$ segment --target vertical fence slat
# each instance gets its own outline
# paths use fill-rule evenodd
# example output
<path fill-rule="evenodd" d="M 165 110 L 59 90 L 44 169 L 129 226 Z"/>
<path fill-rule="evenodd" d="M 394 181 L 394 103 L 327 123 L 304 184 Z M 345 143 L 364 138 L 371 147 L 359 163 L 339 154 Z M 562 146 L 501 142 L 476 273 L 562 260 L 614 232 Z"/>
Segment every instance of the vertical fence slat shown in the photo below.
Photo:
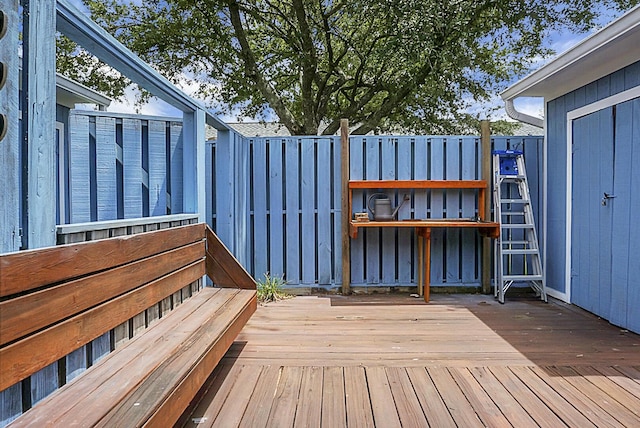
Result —
<path fill-rule="evenodd" d="M 416 137 L 414 144 L 414 156 L 413 163 L 414 167 L 413 178 L 417 180 L 427 179 L 431 176 L 428 168 L 429 146 L 429 137 Z M 428 190 L 415 190 L 414 205 L 414 219 L 426 219 L 430 214 L 428 207 Z M 413 277 L 417 282 L 419 264 L 417 259 L 418 257 L 418 251 L 415 251 L 413 257 Z"/>
<path fill-rule="evenodd" d="M 117 219 L 117 187 L 116 164 L 116 133 L 115 129 L 116 123 L 115 118 L 103 117 L 96 117 L 96 164 L 97 198 L 97 218 L 99 221 Z"/>
<path fill-rule="evenodd" d="M 272 275 L 280 276 L 284 274 L 284 244 L 283 221 L 283 177 L 282 172 L 283 158 L 283 143 L 281 139 L 269 139 L 269 190 L 270 198 L 268 202 L 270 231 L 269 242 L 270 246 L 269 271 Z"/>
<path fill-rule="evenodd" d="M 382 257 L 382 283 L 386 285 L 395 285 L 397 276 L 396 267 L 396 251 L 397 247 L 396 236 L 397 230 L 394 228 L 386 228 L 381 231 L 382 239 L 381 245 Z M 391 137 L 384 137 L 382 140 L 381 160 L 382 174 L 381 179 L 388 180 L 396 179 L 396 139 Z M 402 190 L 397 196 L 393 193 L 389 193 L 392 203 L 392 208 L 401 203 L 403 195 Z"/>
<path fill-rule="evenodd" d="M 262 278 L 264 274 L 268 272 L 268 240 L 267 205 L 268 188 L 267 171 L 267 139 L 252 139 L 253 149 L 252 183 L 253 207 L 253 252 L 254 277 L 258 279 Z"/>
<path fill-rule="evenodd" d="M 440 229 L 433 229 L 431 237 L 431 284 L 436 285 L 443 284 L 444 274 L 443 269 L 445 248 L 444 247 L 444 230 Z M 445 154 L 444 145 L 444 139 L 441 137 L 431 138 L 431 149 L 429 154 L 431 163 L 430 174 L 430 178 L 434 180 L 444 179 L 444 158 Z M 435 189 L 430 192 L 431 197 L 430 208 L 431 218 L 442 218 L 444 214 L 444 191 Z"/>
<path fill-rule="evenodd" d="M 368 285 L 378 285 L 380 282 L 380 261 L 381 251 L 380 240 L 381 230 L 378 228 L 369 228 L 364 231 L 366 239 L 366 246 L 365 250 L 366 256 L 366 281 Z M 366 143 L 365 166 L 366 170 L 365 177 L 368 180 L 380 180 L 380 143 L 378 137 L 366 137 Z M 369 196 L 377 189 L 370 189 L 368 195 Z"/>
<path fill-rule="evenodd" d="M 164 121 L 160 121 L 150 120 L 148 124 L 149 136 L 149 185 L 149 214 L 152 216 L 158 216 L 167 214 L 166 167 L 166 126 Z"/>
<path fill-rule="evenodd" d="M 59 387 L 58 378 L 58 363 L 54 362 L 35 373 L 30 377 L 31 385 L 31 403 L 34 405 L 53 392 Z"/>
<path fill-rule="evenodd" d="M 183 144 L 182 123 L 172 122 L 170 128 L 170 158 L 171 180 L 171 192 L 170 196 L 171 200 L 171 214 L 183 213 Z"/>
<path fill-rule="evenodd" d="M 461 271 L 462 279 L 462 283 L 466 285 L 474 283 L 478 281 L 478 277 L 476 274 L 479 268 L 479 252 L 477 232 L 474 230 L 465 230 L 461 231 L 462 237 L 461 241 L 462 261 Z M 466 180 L 478 179 L 475 166 L 478 155 L 478 151 L 476 147 L 477 139 L 473 137 L 465 137 L 462 141 L 461 153 L 462 157 L 462 172 L 461 179 Z M 475 191 L 463 190 L 462 207 L 462 217 L 466 218 L 470 218 L 476 215 Z M 492 197 L 490 194 L 486 197 Z"/>
<path fill-rule="evenodd" d="M 413 261 L 412 257 L 413 253 L 412 238 L 414 231 L 408 228 L 399 228 L 397 232 L 397 239 L 398 279 L 399 285 L 404 286 L 411 285 L 413 276 Z M 409 137 L 399 137 L 397 140 L 397 169 L 397 178 L 400 180 L 407 180 L 411 179 L 413 159 L 412 158 L 414 139 Z M 405 202 L 398 212 L 398 219 L 406 219 L 411 218 L 413 200 Z M 403 194 L 401 194 L 398 201 L 400 204 Z M 410 196 L 412 192 L 408 192 Z"/>
<path fill-rule="evenodd" d="M 70 381 L 86 370 L 87 366 L 86 353 L 86 347 L 81 347 L 66 356 L 66 382 Z"/>
<path fill-rule="evenodd" d="M 342 214 L 341 173 L 340 169 L 341 163 L 341 150 L 340 145 L 342 141 L 338 138 L 332 138 L 331 143 L 333 150 L 333 162 L 332 169 L 333 185 L 332 183 L 333 195 L 332 204 L 334 213 L 332 221 L 333 233 L 333 249 L 334 283 L 337 287 L 342 285 L 342 245 L 340 244 L 342 239 L 342 231 L 341 212 Z"/>
<path fill-rule="evenodd" d="M 303 138 L 301 143 L 302 157 L 301 163 L 302 175 L 302 186 L 301 190 L 302 200 L 302 234 L 301 238 L 302 242 L 302 282 L 306 285 L 311 285 L 315 283 L 316 275 L 316 239 L 315 208 L 315 149 L 314 151 L 315 142 L 313 138 Z"/>
<path fill-rule="evenodd" d="M 454 284 L 460 282 L 460 229 L 449 229 L 445 231 L 445 257 L 444 262 L 446 266 L 445 276 L 447 284 Z M 451 180 L 460 180 L 460 175 L 461 139 L 456 137 L 446 138 L 446 179 Z M 459 218 L 461 213 L 460 190 L 451 189 L 446 192 L 446 214 L 447 218 Z"/>
<path fill-rule="evenodd" d="M 140 120 L 124 118 L 123 121 L 123 153 L 124 187 L 124 218 L 138 218 L 143 216 L 142 204 L 142 125 Z"/>
<path fill-rule="evenodd" d="M 331 148 L 329 139 L 317 139 L 317 181 L 316 185 L 317 199 L 317 244 L 318 270 L 318 285 L 327 286 L 331 284 L 332 257 L 331 220 L 331 173 L 330 169 L 331 161 Z"/>
<path fill-rule="evenodd" d="M 365 234 L 361 231 L 356 239 L 351 239 L 351 284 L 356 285 L 363 285 L 365 282 L 364 265 L 364 244 Z M 350 144 L 350 180 L 359 180 L 364 179 L 364 157 L 363 146 L 364 144 L 363 137 L 351 137 Z M 353 191 L 352 209 L 356 212 L 362 212 L 367 211 L 365 204 L 363 201 L 364 196 L 362 191 Z M 351 212 L 350 218 L 354 217 Z"/>
<path fill-rule="evenodd" d="M 72 114 L 69 119 L 70 123 L 70 219 L 72 223 L 86 222 L 91 220 L 90 199 L 90 171 L 89 148 L 89 116 Z"/>
<path fill-rule="evenodd" d="M 285 160 L 286 164 L 285 173 L 285 177 L 286 181 L 285 186 L 286 219 L 285 223 L 286 235 L 286 271 L 285 275 L 288 282 L 294 284 L 299 284 L 301 280 L 300 235 L 300 207 L 299 192 L 300 180 L 299 173 L 300 169 L 299 160 L 299 155 L 300 145 L 299 140 L 292 138 L 288 138 L 285 143 Z"/>

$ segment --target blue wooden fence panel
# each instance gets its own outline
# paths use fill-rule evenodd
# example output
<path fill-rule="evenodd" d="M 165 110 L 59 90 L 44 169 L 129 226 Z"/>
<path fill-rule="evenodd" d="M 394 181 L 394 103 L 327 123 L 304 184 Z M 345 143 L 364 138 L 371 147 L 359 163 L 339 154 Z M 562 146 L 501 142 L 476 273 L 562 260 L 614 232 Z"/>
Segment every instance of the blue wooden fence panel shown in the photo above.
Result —
<path fill-rule="evenodd" d="M 331 172 L 331 146 L 330 139 L 322 140 L 317 138 L 316 142 L 317 160 L 316 169 L 317 173 L 316 194 L 317 200 L 316 204 L 317 222 L 316 220 L 317 228 L 316 232 L 317 240 L 317 279 L 319 284 L 330 284 L 332 279 L 332 223 L 332 207 L 331 203 L 332 199 Z"/>
<path fill-rule="evenodd" d="M 59 162 L 60 168 L 70 168 L 63 176 L 69 176 L 69 192 L 59 192 L 59 198 L 69 197 L 69 221 L 74 223 L 183 213 L 183 194 L 182 123 L 171 119 L 73 110 L 69 117 L 69 163 Z"/>
<path fill-rule="evenodd" d="M 267 137 L 246 139 L 242 142 L 249 150 L 250 167 L 246 175 L 251 183 L 245 195 L 248 202 L 251 231 L 245 242 L 251 254 L 248 270 L 259 280 L 266 271 L 276 275 L 284 275 L 289 287 L 339 287 L 342 281 L 341 262 L 340 185 L 340 139 L 336 137 Z M 350 179 L 480 179 L 481 163 L 480 138 L 471 136 L 351 136 L 350 141 Z M 417 260 L 416 239 L 411 229 L 387 230 L 371 229 L 361 231 L 357 239 L 351 241 L 351 285 L 356 286 L 380 286 L 384 287 L 415 286 L 417 279 Z M 432 238 L 432 268 L 431 281 L 434 286 L 480 286 L 480 239 L 474 230 L 434 230 Z M 399 211 L 399 218 L 470 218 L 478 214 L 477 190 L 410 190 L 406 192 L 387 191 L 395 208 L 401 202 L 405 192 L 411 198 Z M 524 148 L 532 190 L 533 201 L 539 201 L 542 137 L 494 137 L 493 142 L 496 148 Z M 372 192 L 355 190 L 353 197 L 354 212 L 366 212 L 367 198 Z M 216 161 L 220 166 L 220 173 L 228 174 L 225 161 L 217 156 Z M 214 222 L 219 214 L 213 209 Z M 217 192 L 225 192 L 224 188 L 218 187 Z"/>
<path fill-rule="evenodd" d="M 309 285 L 314 285 L 316 278 L 316 229 L 315 206 L 316 186 L 315 142 L 313 137 L 302 138 L 301 145 L 301 160 L 300 164 L 301 170 L 301 232 L 300 237 L 302 245 L 302 284 Z"/>
<path fill-rule="evenodd" d="M 280 139 L 269 139 L 269 196 L 268 200 L 269 214 L 269 258 L 268 263 L 271 275 L 280 277 L 284 275 L 284 263 L 285 259 L 284 248 L 284 214 L 285 210 L 283 189 L 285 181 L 283 175 L 283 141 Z"/>
<path fill-rule="evenodd" d="M 365 234 L 361 233 L 359 239 L 351 240 L 351 284 L 356 285 L 365 283 L 364 270 L 365 265 L 364 261 L 365 253 Z M 350 180 L 361 180 L 365 178 L 364 173 L 364 140 L 361 138 L 352 138 L 350 142 Z M 353 191 L 352 206 L 353 212 L 363 212 L 367 211 L 366 202 L 364 198 L 364 192 L 360 190 Z"/>
<path fill-rule="evenodd" d="M 397 230 L 397 282 L 400 284 L 410 284 L 414 282 L 416 272 L 414 260 L 417 255 L 414 256 L 414 235 L 413 231 L 407 228 L 402 228 Z M 413 178 L 412 157 L 412 153 L 414 149 L 414 139 L 405 137 L 399 137 L 395 139 L 397 146 L 397 179 L 402 180 L 408 180 Z M 413 211 L 412 207 L 415 199 L 405 202 L 398 212 L 398 219 L 411 218 Z M 404 193 L 398 201 L 399 204 Z M 412 192 L 409 192 L 410 197 Z"/>
<path fill-rule="evenodd" d="M 167 215 L 167 192 L 166 188 L 167 168 L 166 147 L 167 135 L 167 129 L 165 121 L 150 120 L 148 123 L 148 155 L 149 179 L 148 183 L 149 197 L 149 215 L 154 216 Z"/>
<path fill-rule="evenodd" d="M 171 214 L 183 213 L 183 147 L 182 124 L 177 122 L 171 122 L 170 129 L 170 144 L 169 148 L 170 154 L 170 200 Z"/>
<path fill-rule="evenodd" d="M 266 146 L 268 140 L 264 139 L 260 139 L 253 142 L 253 151 L 251 155 L 252 167 L 252 177 L 251 189 L 253 224 L 253 270 L 260 278 L 264 274 L 269 272 L 268 263 L 268 247 L 267 200 L 268 196 L 267 165 L 267 150 Z"/>
<path fill-rule="evenodd" d="M 89 155 L 89 120 L 88 116 L 70 115 L 70 122 L 70 180 L 70 222 L 75 223 L 91 221 L 90 192 L 90 173 L 89 168 L 90 164 Z"/>
<path fill-rule="evenodd" d="M 124 218 L 138 218 L 143 216 L 142 203 L 142 149 L 141 124 L 140 120 L 134 119 L 123 119 L 123 159 L 124 181 Z"/>
<path fill-rule="evenodd" d="M 97 201 L 97 221 L 117 219 L 117 181 L 116 164 L 117 160 L 116 137 L 116 122 L 115 118 L 105 117 L 96 117 L 96 157 L 97 171 L 96 175 Z"/>
<path fill-rule="evenodd" d="M 300 213 L 301 213 L 299 188 L 300 179 L 299 156 L 300 151 L 299 146 L 299 141 L 291 138 L 285 141 L 285 207 L 286 218 L 285 231 L 286 235 L 285 239 L 286 251 L 285 278 L 289 283 L 296 284 L 300 284 L 302 278 L 300 240 Z"/>

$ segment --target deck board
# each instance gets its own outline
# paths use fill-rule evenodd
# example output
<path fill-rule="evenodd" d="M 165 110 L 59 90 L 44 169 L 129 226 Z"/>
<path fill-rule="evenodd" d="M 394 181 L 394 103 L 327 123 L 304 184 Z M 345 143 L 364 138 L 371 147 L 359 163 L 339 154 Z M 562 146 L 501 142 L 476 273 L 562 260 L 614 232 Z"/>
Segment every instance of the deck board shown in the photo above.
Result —
<path fill-rule="evenodd" d="M 322 404 L 322 400 L 318 400 L 318 397 L 322 397 L 323 393 L 323 369 L 320 367 L 304 367 L 303 369 L 299 400 L 295 417 L 294 426 L 302 428 L 316 428 L 321 426 Z"/>
<path fill-rule="evenodd" d="M 577 308 L 553 301 L 547 304 L 531 298 L 516 298 L 501 306 L 488 296 L 435 296 L 428 305 L 404 295 L 340 297 L 299 297 L 259 307 L 208 382 L 208 389 L 189 419 L 192 426 L 224 426 L 285 426 L 316 427 L 369 426 L 392 427 L 434 426 L 599 427 L 640 426 L 640 336 L 624 331 Z"/>

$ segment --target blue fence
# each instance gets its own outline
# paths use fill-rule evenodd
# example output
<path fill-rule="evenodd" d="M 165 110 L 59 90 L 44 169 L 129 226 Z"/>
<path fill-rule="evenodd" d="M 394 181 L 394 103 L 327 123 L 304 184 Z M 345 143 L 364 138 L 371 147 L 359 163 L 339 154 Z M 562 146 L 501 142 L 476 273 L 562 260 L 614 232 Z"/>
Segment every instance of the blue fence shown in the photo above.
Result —
<path fill-rule="evenodd" d="M 239 139 L 228 142 L 215 142 L 210 147 L 213 187 L 216 197 L 232 190 L 234 202 L 214 207 L 211 212 L 212 221 L 219 234 L 236 237 L 230 246 L 249 271 L 259 280 L 265 273 L 284 276 L 290 287 L 335 288 L 342 284 L 341 249 L 340 139 L 336 137 L 272 137 Z M 350 141 L 350 170 L 352 179 L 480 179 L 481 164 L 480 138 L 471 136 L 351 136 Z M 415 285 L 417 278 L 417 257 L 413 235 L 410 230 L 372 230 L 366 231 L 351 243 L 351 285 L 356 286 L 398 287 Z M 437 286 L 480 286 L 480 241 L 475 231 L 434 231 L 432 238 L 432 285 Z M 422 191 L 411 191 L 410 200 L 399 212 L 400 218 L 437 218 L 471 217 L 477 214 L 475 195 L 472 191 Z M 493 137 L 492 144 L 495 149 L 524 149 L 536 219 L 541 212 L 539 194 L 541 189 L 542 137 Z M 366 194 L 355 192 L 354 197 L 354 211 L 365 211 Z M 229 159 L 229 144 L 240 145 L 243 155 Z M 229 188 L 230 167 L 238 168 L 237 183 Z M 391 192 L 395 206 L 403 195 Z M 245 207 L 246 212 L 231 211 L 238 206 Z M 222 229 L 241 229 L 241 234 Z M 231 215 L 235 221 L 232 226 L 228 221 Z"/>
<path fill-rule="evenodd" d="M 231 131 L 207 145 L 207 217 L 221 238 L 257 280 L 267 273 L 284 276 L 291 288 L 334 288 L 342 285 L 340 137 L 280 137 L 246 138 Z M 182 213 L 183 171 L 181 120 L 91 112 L 71 111 L 68 134 L 60 145 L 60 224 Z M 351 136 L 350 141 L 350 179 L 480 179 L 481 162 L 480 138 L 473 136 Z M 412 230 L 368 229 L 351 242 L 351 285 L 356 286 L 396 287 L 416 285 L 418 262 Z M 431 283 L 435 286 L 478 286 L 480 282 L 480 240 L 474 230 L 434 230 L 432 237 Z M 474 191 L 432 190 L 409 191 L 410 201 L 399 210 L 399 218 L 463 218 L 476 216 L 477 209 Z M 542 137 L 493 137 L 493 149 L 524 149 L 536 219 L 540 224 L 542 177 Z M 362 191 L 354 191 L 354 211 L 365 211 L 367 194 Z M 395 206 L 401 201 L 404 193 L 388 192 Z"/>
<path fill-rule="evenodd" d="M 62 224 L 154 216 L 183 213 L 182 193 L 183 189 L 182 120 L 165 118 L 119 115 L 111 113 L 72 111 L 69 117 L 68 137 L 60 140 L 58 149 L 59 177 L 59 195 L 58 224 Z"/>

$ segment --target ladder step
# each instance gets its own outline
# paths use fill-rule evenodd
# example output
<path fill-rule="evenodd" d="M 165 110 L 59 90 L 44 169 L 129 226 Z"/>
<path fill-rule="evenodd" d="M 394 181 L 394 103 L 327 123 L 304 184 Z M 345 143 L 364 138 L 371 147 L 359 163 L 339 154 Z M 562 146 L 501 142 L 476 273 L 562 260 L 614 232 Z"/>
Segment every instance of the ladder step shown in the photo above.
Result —
<path fill-rule="evenodd" d="M 498 177 L 502 179 L 504 181 L 520 181 L 526 179 L 526 176 L 522 175 L 499 175 Z"/>
<path fill-rule="evenodd" d="M 522 255 L 533 254 L 537 255 L 539 251 L 538 249 L 502 249 L 502 251 L 501 251 L 503 255 Z"/>
<path fill-rule="evenodd" d="M 500 203 L 503 204 L 525 204 L 530 202 L 526 199 L 500 199 Z"/>
<path fill-rule="evenodd" d="M 518 216 L 525 215 L 525 212 L 515 211 L 513 212 L 503 212 L 500 214 L 507 216 Z"/>
<path fill-rule="evenodd" d="M 501 228 L 506 229 L 530 229 L 534 227 L 534 225 L 532 224 L 501 224 Z"/>
<path fill-rule="evenodd" d="M 530 281 L 543 280 L 543 276 L 541 275 L 535 275 L 531 274 L 533 275 L 503 275 L 502 277 L 503 281 Z"/>
<path fill-rule="evenodd" d="M 532 243 L 530 241 L 522 240 L 503 240 L 502 243 L 504 245 L 528 245 Z"/>

